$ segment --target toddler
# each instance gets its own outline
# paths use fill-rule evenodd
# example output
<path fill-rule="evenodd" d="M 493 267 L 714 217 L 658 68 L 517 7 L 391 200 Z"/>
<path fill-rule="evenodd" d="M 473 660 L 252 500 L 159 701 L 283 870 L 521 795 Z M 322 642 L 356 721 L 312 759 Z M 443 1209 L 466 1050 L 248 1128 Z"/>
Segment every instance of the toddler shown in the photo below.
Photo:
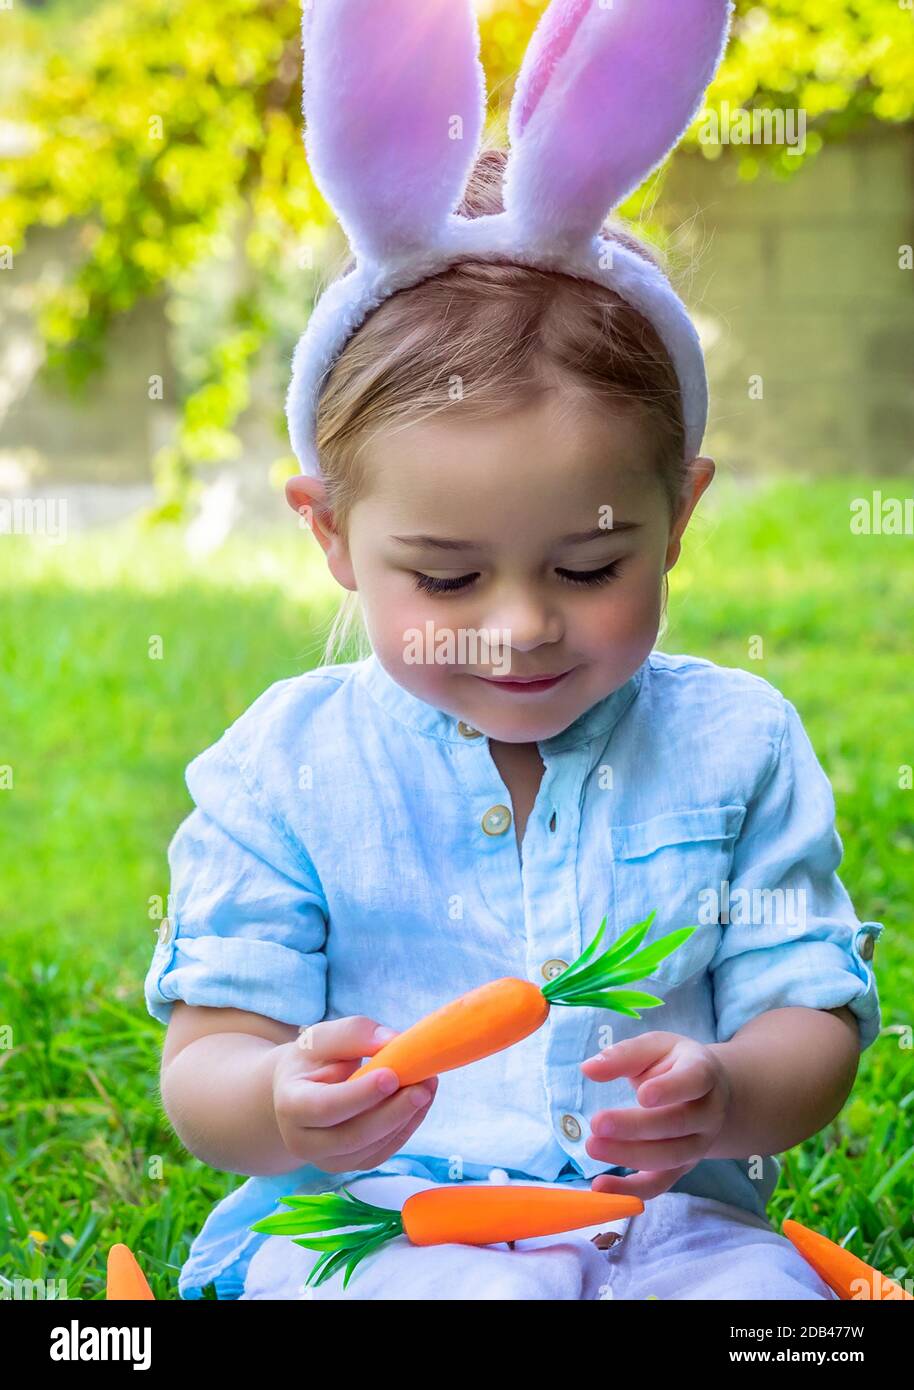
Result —
<path fill-rule="evenodd" d="M 180 1296 L 197 1299 L 209 1283 L 223 1299 L 833 1299 L 833 1293 L 765 1216 L 782 1151 L 816 1133 L 840 1111 L 881 1021 L 871 957 L 883 924 L 859 921 L 836 871 L 842 858 L 832 791 L 794 706 L 759 675 L 657 650 L 668 581 L 691 516 L 714 475 L 714 462 L 691 449 L 681 378 L 657 326 L 614 288 L 560 270 L 469 257 L 386 296 L 352 334 L 323 382 L 313 424 L 320 466 L 289 481 L 288 500 L 308 521 L 347 600 L 320 668 L 272 685 L 186 772 L 195 807 L 171 842 L 172 909 L 145 980 L 148 1011 L 167 1026 L 160 1079 L 164 1108 L 186 1148 L 217 1169 L 249 1177 L 211 1212 L 180 1274 Z M 419 1188 L 452 1182 L 563 1184 L 642 1197 L 644 1212 L 611 1224 L 503 1246 L 414 1247 L 401 1237 L 364 1259 L 344 1292 L 341 1274 L 306 1289 L 317 1252 L 249 1229 L 289 1195 L 349 1188 L 366 1201 L 397 1208 Z M 656 910 L 647 944 L 684 925 L 696 930 L 642 985 L 665 1001 L 637 1019 L 591 1007 L 553 1008 L 543 1027 L 506 1051 L 402 1089 L 389 1067 L 346 1079 L 392 1035 L 466 991 L 505 975 L 545 983 L 583 952 L 606 916 L 606 944 Z M 476 157 L 456 215 L 471 222 L 503 211 L 505 152 L 488 148 Z M 655 255 L 609 218 L 600 237 L 653 273 Z M 339 661 L 357 594 L 369 646 L 359 660 Z"/>

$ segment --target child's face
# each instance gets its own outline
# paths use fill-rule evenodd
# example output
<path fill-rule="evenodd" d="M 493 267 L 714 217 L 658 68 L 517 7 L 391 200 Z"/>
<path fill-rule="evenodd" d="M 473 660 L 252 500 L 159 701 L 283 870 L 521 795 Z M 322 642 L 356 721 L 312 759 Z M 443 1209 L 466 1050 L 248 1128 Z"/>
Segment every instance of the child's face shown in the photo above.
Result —
<path fill-rule="evenodd" d="M 359 593 L 372 647 L 388 673 L 412 694 L 501 742 L 530 742 L 552 737 L 626 681 L 652 650 L 660 624 L 664 574 L 679 558 L 679 540 L 695 504 L 714 474 L 710 460 L 694 460 L 679 516 L 671 519 L 667 499 L 651 462 L 652 436 L 637 411 L 612 414 L 579 396 L 554 389 L 543 392 L 534 405 L 489 419 L 458 423 L 445 414 L 374 438 L 363 450 L 368 492 L 353 506 L 347 540 L 336 534 L 321 511 L 322 483 L 298 478 L 287 489 L 293 506 L 313 505 L 315 530 L 336 580 Z M 524 692 L 487 680 L 486 676 L 545 677 L 567 672 L 552 688 Z M 424 593 L 417 576 L 450 583 L 451 592 Z M 587 573 L 608 572 L 603 582 L 586 581 Z M 422 536 L 452 543 L 447 549 L 434 546 Z M 579 532 L 594 532 L 590 539 L 567 539 Z"/>

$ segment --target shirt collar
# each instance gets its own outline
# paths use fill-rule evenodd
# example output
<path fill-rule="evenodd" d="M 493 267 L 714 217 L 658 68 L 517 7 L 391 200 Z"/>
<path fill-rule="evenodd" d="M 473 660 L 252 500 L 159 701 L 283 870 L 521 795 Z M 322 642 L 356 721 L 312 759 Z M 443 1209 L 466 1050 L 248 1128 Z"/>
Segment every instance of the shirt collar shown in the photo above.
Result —
<path fill-rule="evenodd" d="M 467 744 L 466 734 L 460 731 L 458 718 L 442 711 L 400 686 L 386 670 L 374 652 L 360 663 L 357 678 L 375 701 L 392 716 L 415 732 L 445 742 Z M 640 689 L 649 661 L 649 656 L 624 684 L 584 712 L 564 730 L 549 739 L 539 741 L 542 748 L 550 752 L 563 751 L 609 735 Z"/>

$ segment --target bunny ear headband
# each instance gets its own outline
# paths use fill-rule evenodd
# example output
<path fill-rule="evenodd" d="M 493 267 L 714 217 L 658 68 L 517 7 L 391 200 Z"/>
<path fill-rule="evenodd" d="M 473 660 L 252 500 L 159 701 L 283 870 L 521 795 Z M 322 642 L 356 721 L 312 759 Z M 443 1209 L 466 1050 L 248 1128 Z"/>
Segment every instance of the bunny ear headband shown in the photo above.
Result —
<path fill-rule="evenodd" d="M 322 294 L 295 349 L 286 408 L 292 446 L 304 473 L 322 477 L 314 436 L 317 404 L 322 383 L 351 335 L 384 299 L 465 259 L 500 260 L 578 277 L 612 288 L 652 323 L 670 354 L 681 388 L 687 459 L 698 455 L 707 419 L 708 387 L 700 341 L 686 309 L 661 270 L 599 232 L 605 217 L 657 167 L 686 131 L 725 51 L 733 0 L 551 0 L 525 54 L 509 113 L 510 152 L 503 179 L 504 212 L 469 219 L 454 213 L 477 155 L 485 118 L 486 93 L 473 0 L 303 0 L 305 144 L 312 176 L 337 214 L 356 258 L 355 267 Z"/>

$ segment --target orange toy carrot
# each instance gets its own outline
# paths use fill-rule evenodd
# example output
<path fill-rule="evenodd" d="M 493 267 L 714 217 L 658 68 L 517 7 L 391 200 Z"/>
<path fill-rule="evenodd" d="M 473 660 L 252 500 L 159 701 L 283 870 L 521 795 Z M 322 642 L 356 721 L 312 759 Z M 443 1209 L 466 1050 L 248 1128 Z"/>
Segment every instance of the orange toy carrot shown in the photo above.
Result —
<path fill-rule="evenodd" d="M 844 1300 L 912 1300 L 912 1294 L 855 1255 L 824 1236 L 791 1219 L 784 1219 L 783 1232 L 827 1284 Z"/>
<path fill-rule="evenodd" d="M 107 1263 L 107 1285 L 106 1298 L 110 1301 L 116 1300 L 125 1301 L 154 1300 L 154 1295 L 134 1255 L 126 1244 L 118 1243 L 110 1247 Z"/>
<path fill-rule="evenodd" d="M 597 954 L 607 926 L 605 916 L 595 937 L 581 956 L 542 988 L 519 978 L 506 977 L 483 985 L 446 1004 L 392 1039 L 348 1078 L 349 1082 L 379 1067 L 392 1067 L 403 1087 L 496 1053 L 529 1035 L 543 1024 L 552 1005 L 604 1007 L 640 1019 L 638 1008 L 656 1007 L 665 1001 L 653 995 L 616 987 L 647 977 L 656 965 L 681 945 L 697 929 L 693 926 L 676 930 L 645 949 L 637 952 L 657 913 L 652 911 L 646 920 L 631 927 L 602 955 Z"/>
<path fill-rule="evenodd" d="M 443 1186 L 424 1189 L 408 1197 L 400 1211 L 368 1204 L 343 1187 L 343 1196 L 333 1193 L 284 1197 L 280 1199 L 294 1210 L 275 1214 L 250 1226 L 253 1232 L 302 1236 L 293 1243 L 324 1252 L 309 1273 L 306 1283 L 320 1284 L 345 1264 L 344 1288 L 359 1261 L 390 1240 L 404 1233 L 412 1244 L 424 1246 L 453 1243 L 485 1245 L 557 1233 L 635 1215 L 645 1210 L 643 1200 L 633 1196 L 533 1185 L 514 1184 L 502 1186 Z M 317 1236 L 304 1233 L 335 1230 L 336 1234 Z M 341 1230 L 353 1226 L 365 1229 Z"/>

